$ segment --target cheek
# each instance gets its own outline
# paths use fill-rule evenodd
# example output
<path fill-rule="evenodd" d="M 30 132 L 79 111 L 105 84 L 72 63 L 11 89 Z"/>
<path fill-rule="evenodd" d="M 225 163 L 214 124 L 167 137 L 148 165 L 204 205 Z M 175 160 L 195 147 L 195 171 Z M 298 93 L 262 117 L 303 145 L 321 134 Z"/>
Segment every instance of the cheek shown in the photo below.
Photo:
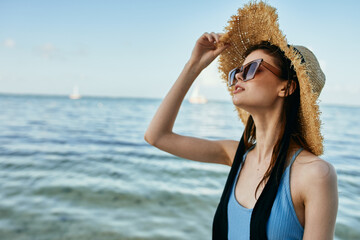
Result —
<path fill-rule="evenodd" d="M 249 92 L 248 93 L 252 95 L 254 99 L 254 103 L 256 103 L 259 105 L 271 105 L 276 100 L 278 96 L 277 89 L 277 85 L 271 82 L 266 82 L 266 85 L 265 83 L 259 84 L 255 84 L 249 88 Z"/>

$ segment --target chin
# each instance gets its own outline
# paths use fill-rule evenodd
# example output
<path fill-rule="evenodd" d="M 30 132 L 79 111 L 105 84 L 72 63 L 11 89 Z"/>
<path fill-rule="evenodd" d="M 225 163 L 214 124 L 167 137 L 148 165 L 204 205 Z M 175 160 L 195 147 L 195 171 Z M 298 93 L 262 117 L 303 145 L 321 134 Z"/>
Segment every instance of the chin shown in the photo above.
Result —
<path fill-rule="evenodd" d="M 251 109 L 253 109 L 254 105 L 253 107 L 253 103 L 251 106 L 248 104 L 247 104 L 240 100 L 235 98 L 232 99 L 234 106 L 235 106 L 244 110 L 250 113 Z"/>
<path fill-rule="evenodd" d="M 233 105 L 239 108 L 241 108 L 245 110 L 246 109 L 246 105 L 245 105 L 241 102 L 239 100 L 233 99 Z"/>

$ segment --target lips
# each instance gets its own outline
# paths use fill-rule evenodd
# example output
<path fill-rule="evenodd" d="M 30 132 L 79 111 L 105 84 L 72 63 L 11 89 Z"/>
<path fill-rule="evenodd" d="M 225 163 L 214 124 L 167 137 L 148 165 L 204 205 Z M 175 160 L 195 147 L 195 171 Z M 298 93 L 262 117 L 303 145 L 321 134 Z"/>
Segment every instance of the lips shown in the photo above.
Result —
<path fill-rule="evenodd" d="M 244 91 L 245 89 L 239 86 L 240 85 L 235 85 L 235 91 L 234 89 L 233 94 L 237 94 L 236 93 Z"/>

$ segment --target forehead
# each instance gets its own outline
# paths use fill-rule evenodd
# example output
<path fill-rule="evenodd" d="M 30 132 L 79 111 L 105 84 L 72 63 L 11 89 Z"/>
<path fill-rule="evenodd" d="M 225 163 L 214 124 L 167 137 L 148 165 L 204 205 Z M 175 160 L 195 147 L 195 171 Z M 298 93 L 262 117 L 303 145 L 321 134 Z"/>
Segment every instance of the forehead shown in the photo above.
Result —
<path fill-rule="evenodd" d="M 243 65 L 244 65 L 254 60 L 261 58 L 265 61 L 271 64 L 276 66 L 276 64 L 273 57 L 270 55 L 265 51 L 261 49 L 259 49 L 251 52 L 245 59 Z"/>

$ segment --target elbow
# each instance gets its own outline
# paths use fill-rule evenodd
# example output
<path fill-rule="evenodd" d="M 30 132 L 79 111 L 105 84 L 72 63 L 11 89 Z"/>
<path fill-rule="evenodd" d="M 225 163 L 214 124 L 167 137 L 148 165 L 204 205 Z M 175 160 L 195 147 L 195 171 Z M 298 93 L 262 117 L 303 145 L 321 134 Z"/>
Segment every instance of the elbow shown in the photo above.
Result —
<path fill-rule="evenodd" d="M 148 143 L 153 146 L 155 146 L 155 139 L 151 137 L 148 133 L 145 133 L 144 136 L 144 140 Z"/>
<path fill-rule="evenodd" d="M 156 133 L 157 134 L 151 133 L 147 131 L 144 135 L 144 140 L 151 145 L 157 147 L 157 144 L 158 146 L 160 139 L 163 143 L 164 136 L 165 137 L 169 134 L 165 133 L 160 133 L 162 134 Z"/>

